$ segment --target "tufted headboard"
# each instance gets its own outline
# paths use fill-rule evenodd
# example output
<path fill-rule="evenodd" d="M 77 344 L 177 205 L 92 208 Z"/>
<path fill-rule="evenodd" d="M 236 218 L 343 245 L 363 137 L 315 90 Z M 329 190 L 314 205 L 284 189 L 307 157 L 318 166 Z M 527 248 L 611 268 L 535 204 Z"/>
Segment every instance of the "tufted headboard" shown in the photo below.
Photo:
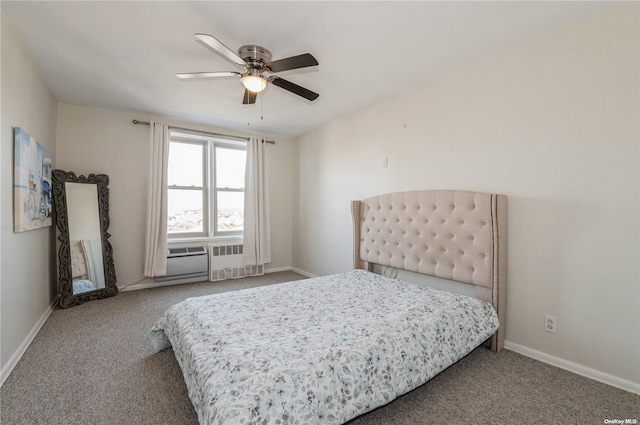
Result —
<path fill-rule="evenodd" d="M 377 264 L 453 280 L 474 285 L 476 297 L 492 303 L 499 316 L 500 328 L 491 340 L 491 348 L 496 351 L 503 349 L 505 326 L 506 229 L 506 196 L 466 191 L 430 190 L 392 193 L 352 202 L 352 210 L 354 225 L 354 268 L 371 270 L 373 264 Z"/>
<path fill-rule="evenodd" d="M 70 241 L 70 250 L 72 278 L 89 279 L 89 271 L 87 263 L 86 253 L 83 246 L 82 241 L 78 240 Z"/>

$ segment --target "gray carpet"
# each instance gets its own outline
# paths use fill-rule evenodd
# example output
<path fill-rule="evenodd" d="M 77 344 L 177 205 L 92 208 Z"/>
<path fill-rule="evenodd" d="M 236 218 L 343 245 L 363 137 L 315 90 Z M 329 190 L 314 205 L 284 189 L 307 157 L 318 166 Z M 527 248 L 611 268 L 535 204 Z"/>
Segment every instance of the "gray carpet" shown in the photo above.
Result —
<path fill-rule="evenodd" d="M 86 425 L 109 424 L 197 425 L 197 417 L 190 403 L 181 372 L 171 349 L 153 355 L 148 344 L 148 332 L 165 308 L 188 297 L 299 279 L 303 277 L 292 272 L 282 272 L 259 277 L 214 283 L 204 282 L 120 293 L 115 297 L 53 312 L 0 391 L 0 420 L 3 425 L 29 425 L 44 424 Z M 351 421 L 349 425 L 411 424 L 603 424 L 606 419 L 640 419 L 640 396 L 593 381 L 505 350 L 497 354 L 481 347 L 421 387 L 385 406 Z"/>

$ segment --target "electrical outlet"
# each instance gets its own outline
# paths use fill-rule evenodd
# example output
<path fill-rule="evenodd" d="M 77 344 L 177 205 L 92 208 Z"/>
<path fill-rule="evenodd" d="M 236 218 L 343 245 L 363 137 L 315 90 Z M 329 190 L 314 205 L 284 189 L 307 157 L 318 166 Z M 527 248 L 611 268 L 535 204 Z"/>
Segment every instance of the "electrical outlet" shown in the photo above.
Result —
<path fill-rule="evenodd" d="M 388 157 L 384 157 L 386 158 L 383 158 L 383 168 L 388 168 L 389 164 L 389 160 Z"/>
<path fill-rule="evenodd" d="M 545 330 L 549 332 L 555 333 L 556 331 L 556 317 L 547 315 L 545 315 Z"/>

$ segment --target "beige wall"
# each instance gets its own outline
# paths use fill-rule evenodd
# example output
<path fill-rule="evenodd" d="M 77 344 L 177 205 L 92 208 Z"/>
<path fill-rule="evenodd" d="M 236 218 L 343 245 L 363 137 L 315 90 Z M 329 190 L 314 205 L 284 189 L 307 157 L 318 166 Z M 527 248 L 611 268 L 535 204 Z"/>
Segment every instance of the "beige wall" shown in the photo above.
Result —
<path fill-rule="evenodd" d="M 403 94 L 333 122 L 299 138 L 299 184 L 295 201 L 298 205 L 295 217 L 294 266 L 320 276 L 352 268 L 350 201 L 388 192 L 425 189 L 457 189 L 499 193 L 508 195 L 508 241 L 507 340 L 516 345 L 574 363 L 640 387 L 640 327 L 639 222 L 640 166 L 639 3 L 620 6 L 447 74 Z M 557 316 L 557 334 L 543 331 L 545 314 Z M 388 168 L 383 168 L 383 158 L 388 158 Z"/>
<path fill-rule="evenodd" d="M 134 112 L 111 110 L 59 103 L 58 108 L 57 167 L 77 174 L 102 173 L 109 175 L 111 235 L 118 286 L 122 288 L 139 282 L 143 279 L 142 270 L 144 258 L 145 218 L 148 172 L 149 144 L 149 126 L 131 124 L 133 119 L 162 121 L 170 125 L 223 133 L 234 134 L 227 130 L 202 126 Z M 272 261 L 266 269 L 291 268 L 292 210 L 293 151 L 291 138 L 269 134 L 268 139 L 275 139 L 278 143 L 268 146 L 267 160 L 269 165 L 270 201 L 272 221 Z"/>
<path fill-rule="evenodd" d="M 277 145 L 269 147 L 273 249 L 272 270 L 292 265 L 316 275 L 351 269 L 351 235 L 350 200 L 393 191 L 423 189 L 462 189 L 503 193 L 509 197 L 507 341 L 640 384 L 639 240 L 640 152 L 638 58 L 638 4 L 632 2 L 445 75 L 408 92 L 334 122 L 301 137 L 298 143 L 276 135 Z M 2 377 L 29 343 L 55 296 L 55 257 L 53 228 L 15 234 L 12 228 L 12 126 L 21 126 L 54 154 L 54 166 L 80 173 L 107 173 L 111 179 L 111 232 L 119 285 L 126 286 L 142 279 L 148 127 L 131 125 L 131 119 L 160 119 L 149 115 L 64 104 L 58 105 L 7 24 L 2 20 L 2 79 L 0 252 L 1 352 Z M 558 333 L 550 334 L 541 329 L 545 313 L 558 317 Z M 169 124 L 187 126 L 191 124 L 165 120 Z M 388 168 L 382 168 L 383 159 L 388 158 Z"/>
<path fill-rule="evenodd" d="M 20 233 L 13 233 L 13 127 L 22 127 L 55 157 L 56 147 L 56 106 L 54 98 L 8 24 L 1 18 L 1 101 L 0 194 L 1 198 L 0 219 L 1 226 L 0 239 L 1 266 L 0 271 L 0 348 L 1 379 L 4 380 L 30 342 L 50 311 L 50 307 L 57 294 L 55 252 L 54 226 Z"/>

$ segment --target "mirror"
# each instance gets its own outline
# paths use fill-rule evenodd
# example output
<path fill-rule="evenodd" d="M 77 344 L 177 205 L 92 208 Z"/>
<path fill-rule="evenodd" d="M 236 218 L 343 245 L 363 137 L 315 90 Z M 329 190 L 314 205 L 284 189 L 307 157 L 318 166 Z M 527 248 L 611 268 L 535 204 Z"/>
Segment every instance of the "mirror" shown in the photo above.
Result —
<path fill-rule="evenodd" d="M 107 231 L 109 226 L 108 183 L 108 176 L 103 174 L 91 174 L 87 177 L 62 170 L 52 170 L 53 194 L 60 245 L 58 252 L 59 280 L 58 278 L 59 304 L 63 309 L 80 304 L 85 301 L 117 295 L 115 271 L 112 254 L 112 248 L 108 240 L 110 236 Z"/>

